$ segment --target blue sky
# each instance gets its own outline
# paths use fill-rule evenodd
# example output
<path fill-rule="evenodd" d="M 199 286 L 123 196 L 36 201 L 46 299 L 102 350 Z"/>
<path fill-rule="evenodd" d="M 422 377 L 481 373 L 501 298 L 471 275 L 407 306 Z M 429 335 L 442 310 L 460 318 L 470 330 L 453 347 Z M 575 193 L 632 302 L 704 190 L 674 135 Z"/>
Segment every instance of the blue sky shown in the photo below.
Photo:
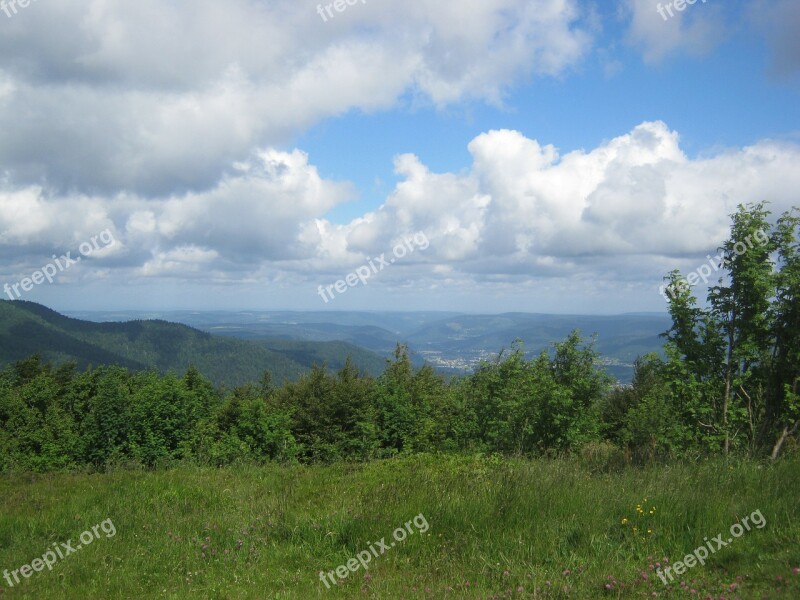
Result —
<path fill-rule="evenodd" d="M 492 129 L 513 129 L 565 151 L 594 147 L 647 120 L 662 120 L 681 133 L 681 147 L 691 156 L 752 144 L 765 137 L 800 139 L 800 115 L 797 79 L 770 77 L 770 50 L 762 37 L 749 35 L 746 29 L 731 27 L 727 38 L 710 53 L 701 56 L 673 55 L 655 64 L 644 63 L 640 50 L 625 43 L 627 20 L 617 17 L 617 10 L 606 10 L 603 30 L 596 41 L 599 51 L 562 76 L 524 82 L 507 89 L 503 107 L 469 102 L 441 110 L 431 106 L 411 109 L 407 101 L 400 109 L 370 114 L 355 110 L 328 120 L 299 134 L 293 142 L 306 151 L 323 176 L 353 181 L 358 187 L 361 203 L 339 206 L 327 216 L 338 222 L 349 221 L 365 209 L 376 209 L 385 197 L 387 186 L 396 181 L 391 159 L 399 152 L 415 152 L 433 171 L 456 171 L 469 167 L 470 158 L 465 146 L 476 136 Z M 736 8 L 729 13 L 741 14 L 744 3 L 726 2 Z M 619 64 L 610 74 L 606 70 L 611 60 Z"/>
<path fill-rule="evenodd" d="M 236 0 L 224 5 L 208 0 L 138 1 L 36 3 L 7 17 L 0 11 L 0 285 L 18 286 L 8 297 L 38 301 L 57 309 L 414 309 L 602 313 L 666 310 L 658 289 L 662 275 L 675 267 L 691 272 L 724 240 L 729 214 L 738 203 L 768 199 L 776 214 L 796 204 L 800 170 L 800 4 L 793 0 L 699 1 L 665 21 L 650 0 L 599 2 L 568 0 L 365 1 L 322 21 L 315 2 Z M 320 292 L 416 234 L 430 242 L 326 301 Z M 48 282 L 20 287 L 24 280 L 103 231 L 115 240 Z"/>

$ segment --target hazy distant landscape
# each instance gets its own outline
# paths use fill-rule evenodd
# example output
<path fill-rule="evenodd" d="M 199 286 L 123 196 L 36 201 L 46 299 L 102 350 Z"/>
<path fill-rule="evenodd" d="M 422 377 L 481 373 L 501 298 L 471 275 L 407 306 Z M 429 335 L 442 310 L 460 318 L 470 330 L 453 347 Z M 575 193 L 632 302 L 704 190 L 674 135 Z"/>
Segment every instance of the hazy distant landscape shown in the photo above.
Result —
<path fill-rule="evenodd" d="M 384 357 L 392 351 L 397 343 L 407 344 L 416 363 L 426 362 L 447 373 L 462 373 L 470 371 L 482 361 L 491 359 L 517 339 L 522 339 L 527 351 L 534 355 L 550 349 L 553 343 L 566 337 L 576 327 L 586 336 L 597 334 L 597 350 L 602 354 L 602 366 L 622 383 L 629 383 L 633 374 L 633 363 L 637 357 L 653 352 L 660 353 L 664 344 L 661 336 L 671 325 L 667 315 L 572 316 L 517 313 L 494 315 L 471 315 L 448 312 L 291 312 L 269 311 L 258 312 L 190 311 L 155 312 L 107 312 L 67 311 L 68 316 L 97 322 L 160 319 L 188 325 L 213 334 L 249 340 L 286 340 L 319 342 L 340 341 L 364 348 Z"/>

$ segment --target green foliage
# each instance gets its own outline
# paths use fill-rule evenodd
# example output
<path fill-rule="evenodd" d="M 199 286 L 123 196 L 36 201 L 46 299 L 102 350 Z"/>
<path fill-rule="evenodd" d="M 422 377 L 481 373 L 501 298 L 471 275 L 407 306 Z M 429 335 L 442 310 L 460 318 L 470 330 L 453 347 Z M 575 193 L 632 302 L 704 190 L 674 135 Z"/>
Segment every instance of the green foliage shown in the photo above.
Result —
<path fill-rule="evenodd" d="M 186 389 L 186 383 L 169 374 L 160 378 L 154 371 L 135 375 L 130 387 L 135 390 L 131 395 L 128 411 L 130 416 L 130 429 L 128 435 L 128 443 L 130 454 L 133 459 L 146 465 L 153 465 L 160 461 L 184 458 L 191 431 L 192 419 L 201 415 L 197 402 L 197 396 Z"/>
<path fill-rule="evenodd" d="M 798 420 L 792 409 L 792 398 L 800 371 L 800 248 L 798 242 L 799 219 L 794 211 L 784 214 L 773 227 L 768 221 L 769 212 L 760 204 L 739 207 L 732 217 L 731 236 L 721 247 L 722 269 L 719 283 L 709 289 L 707 309 L 698 308 L 696 300 L 677 271 L 667 277 L 673 326 L 667 334 L 668 365 L 662 372 L 667 388 L 662 395 L 663 403 L 650 404 L 650 426 L 663 433 L 670 418 L 669 408 L 679 417 L 675 424 L 681 431 L 679 447 L 701 452 L 719 450 L 726 454 L 736 450 L 755 452 L 771 450 L 777 436 L 797 431 Z"/>
<path fill-rule="evenodd" d="M 393 355 L 394 361 L 387 361 L 387 368 L 378 380 L 377 388 L 376 409 L 377 424 L 379 428 L 381 445 L 384 450 L 383 454 L 389 456 L 404 451 L 412 451 L 414 442 L 415 412 L 416 407 L 413 401 L 413 370 L 406 346 L 397 345 Z"/>
<path fill-rule="evenodd" d="M 7 369 L 0 378 L 0 448 L 4 451 L 2 469 L 43 471 L 127 463 L 153 467 L 186 460 L 218 466 L 238 462 L 294 461 L 311 462 L 363 461 L 381 457 L 424 452 L 472 450 L 513 454 L 566 453 L 599 436 L 599 405 L 608 387 L 608 378 L 596 367 L 597 353 L 575 333 L 555 346 L 552 359 L 546 353 L 528 361 L 519 345 L 506 357 L 481 366 L 473 376 L 447 381 L 429 366 L 413 369 L 406 347 L 399 346 L 378 380 L 360 372 L 350 359 L 336 374 L 316 365 L 298 379 L 276 388 L 268 371 L 257 385 L 238 386 L 231 392 L 218 391 L 191 365 L 183 377 L 150 371 L 132 373 L 122 367 L 102 367 L 77 373 L 73 364 L 54 369 L 35 356 Z"/>
<path fill-rule="evenodd" d="M 534 394 L 545 390 L 533 390 L 533 365 L 524 359 L 524 349 L 516 342 L 511 352 L 505 359 L 502 352 L 493 363 L 483 362 L 472 377 L 469 389 L 469 399 L 474 407 L 478 422 L 480 440 L 487 451 L 510 453 L 531 452 L 535 446 L 535 426 L 539 418 L 537 405 L 534 401 Z"/>
<path fill-rule="evenodd" d="M 508 453 L 557 452 L 570 451 L 599 436 L 599 417 L 600 402 L 608 390 L 611 381 L 596 365 L 598 357 L 591 343 L 583 348 L 579 332 L 574 332 L 563 342 L 555 345 L 553 358 L 544 352 L 532 361 L 525 360 L 523 347 L 518 342 L 506 358 L 501 355 L 492 363 L 484 362 L 470 379 L 469 396 L 477 416 L 481 439 L 486 449 Z"/>
<path fill-rule="evenodd" d="M 276 393 L 276 406 L 291 416 L 291 429 L 298 445 L 300 458 L 310 461 L 356 460 L 369 458 L 377 443 L 372 404 L 372 390 L 374 383 L 370 377 L 360 377 L 352 362 L 348 361 L 335 377 L 328 373 L 324 367 L 314 366 L 309 374 L 302 376 L 299 381 L 287 384 Z"/>
<path fill-rule="evenodd" d="M 797 396 L 800 391 L 800 218 L 796 210 L 782 216 L 778 221 L 773 237 L 779 269 L 775 274 L 775 300 L 771 308 L 771 315 L 774 326 L 774 348 L 769 379 L 766 385 L 766 403 L 762 434 L 796 426 L 800 418 Z"/>
<path fill-rule="evenodd" d="M 593 473 L 614 473 L 619 472 L 629 465 L 629 460 L 624 451 L 618 446 L 608 441 L 594 441 L 588 442 L 581 447 L 578 454 L 581 465 Z"/>
<path fill-rule="evenodd" d="M 255 394 L 251 387 L 238 388 L 210 417 L 198 424 L 193 445 L 196 456 L 201 462 L 218 466 L 242 461 L 261 463 L 271 460 L 282 461 L 292 461 L 297 454 L 297 446 L 290 429 L 290 415 L 279 411 L 270 411 L 262 398 Z"/>

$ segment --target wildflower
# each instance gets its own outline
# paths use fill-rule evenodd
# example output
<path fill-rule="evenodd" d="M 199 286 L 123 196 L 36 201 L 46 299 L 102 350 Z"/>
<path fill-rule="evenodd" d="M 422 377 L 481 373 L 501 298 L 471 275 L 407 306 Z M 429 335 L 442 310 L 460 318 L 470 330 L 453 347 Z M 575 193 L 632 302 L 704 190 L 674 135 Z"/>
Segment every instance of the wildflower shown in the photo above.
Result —
<path fill-rule="evenodd" d="M 624 525 L 628 523 L 628 519 L 626 518 L 622 518 L 621 523 Z"/>

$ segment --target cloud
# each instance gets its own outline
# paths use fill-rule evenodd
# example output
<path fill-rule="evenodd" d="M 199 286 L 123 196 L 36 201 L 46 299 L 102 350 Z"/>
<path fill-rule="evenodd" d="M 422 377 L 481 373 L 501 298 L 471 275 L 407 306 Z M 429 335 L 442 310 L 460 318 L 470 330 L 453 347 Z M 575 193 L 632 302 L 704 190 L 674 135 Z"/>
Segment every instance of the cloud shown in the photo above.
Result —
<path fill-rule="evenodd" d="M 161 0 L 53 0 L 34 4 L 6 24 L 0 42 L 0 167 L 17 186 L 41 181 L 62 192 L 109 195 L 124 191 L 150 197 L 207 190 L 216 185 L 230 164 L 249 155 L 255 148 L 280 147 L 298 132 L 323 119 L 353 110 L 373 111 L 390 108 L 409 96 L 441 107 L 467 99 L 501 102 L 505 88 L 531 76 L 556 76 L 582 61 L 592 41 L 582 28 L 576 0 L 464 0 L 458 3 L 418 0 L 359 4 L 325 24 L 316 12 L 317 2 L 302 0 L 176 0 L 168 3 Z"/>
<path fill-rule="evenodd" d="M 75 270 L 70 277 L 103 277 L 116 284 L 152 281 L 257 286 L 265 283 L 293 287 L 335 280 L 413 234 L 423 230 L 431 246 L 408 256 L 381 275 L 379 286 L 416 286 L 431 290 L 505 289 L 567 290 L 572 285 L 589 295 L 613 288 L 650 285 L 655 292 L 662 276 L 674 267 L 692 270 L 727 237 L 730 215 L 738 204 L 769 200 L 775 214 L 791 208 L 800 184 L 800 144 L 769 140 L 692 159 L 681 148 L 679 134 L 660 121 L 647 122 L 592 149 L 565 152 L 513 130 L 492 130 L 475 137 L 468 147 L 473 162 L 465 170 L 437 174 L 411 153 L 394 159 L 399 181 L 380 207 L 342 225 L 325 218 L 332 207 L 351 198 L 351 185 L 322 178 L 303 152 L 262 149 L 245 161 L 231 163 L 225 175 L 209 190 L 152 197 L 123 194 L 112 196 L 60 195 L 36 186 L 0 193 L 0 245 L 7 260 L 6 278 L 38 266 L 55 250 L 75 250 L 78 244 L 109 227 L 119 244 L 110 255 L 93 257 L 94 271 Z"/>
<path fill-rule="evenodd" d="M 166 252 L 159 252 L 142 266 L 138 273 L 143 277 L 173 275 L 179 278 L 184 278 L 199 272 L 218 258 L 218 252 L 211 250 L 207 250 L 193 246 L 181 246 Z M 205 278 L 209 278 L 209 273 L 205 269 L 202 273 Z"/>
<path fill-rule="evenodd" d="M 370 226 L 384 231 L 380 237 L 388 237 L 387 224 L 406 230 L 427 222 L 432 254 L 442 253 L 441 259 L 480 257 L 478 263 L 492 259 L 496 273 L 515 272 L 518 265 L 545 258 L 553 265 L 580 262 L 587 258 L 652 255 L 674 257 L 711 250 L 726 236 L 729 218 L 737 204 L 770 199 L 776 212 L 791 207 L 800 177 L 795 167 L 800 157 L 799 146 L 765 140 L 752 146 L 706 158 L 689 159 L 680 148 L 678 134 L 661 122 L 648 122 L 590 151 L 574 151 L 561 156 L 553 146 L 545 146 L 514 131 L 492 131 L 478 136 L 469 146 L 474 162 L 467 175 L 432 175 L 412 157 L 402 157 L 405 179 L 375 217 L 352 225 L 359 238 L 369 237 L 360 229 Z M 450 238 L 455 231 L 472 242 L 455 254 Z M 611 259 L 606 268 L 615 270 Z"/>
<path fill-rule="evenodd" d="M 791 208 L 800 179 L 796 166 L 800 160 L 800 145 L 764 140 L 749 147 L 728 150 L 710 157 L 690 159 L 681 149 L 679 136 L 662 122 L 648 122 L 589 151 L 579 150 L 560 155 L 557 149 L 510 130 L 491 131 L 477 137 L 468 145 L 474 161 L 467 173 L 431 173 L 414 155 L 399 156 L 396 169 L 404 178 L 380 209 L 331 232 L 339 247 L 373 251 L 401 235 L 423 228 L 432 245 L 419 259 L 431 266 L 447 265 L 448 276 L 526 278 L 588 276 L 599 279 L 658 278 L 673 267 L 682 266 L 715 249 L 728 234 L 729 216 L 738 204 L 768 200 L 774 213 Z"/>
<path fill-rule="evenodd" d="M 623 6 L 630 21 L 628 36 L 629 42 L 642 50 L 645 63 L 658 63 L 671 54 L 677 52 L 685 52 L 692 55 L 701 55 L 709 52 L 723 40 L 730 26 L 725 24 L 721 7 L 699 0 L 690 4 L 684 4 L 684 11 L 678 11 L 674 8 L 672 0 L 657 2 L 653 0 L 625 0 Z M 671 6 L 668 12 L 665 7 L 662 15 L 657 9 L 666 5 Z"/>
<path fill-rule="evenodd" d="M 750 5 L 747 15 L 751 21 L 756 23 L 761 30 L 772 52 L 772 70 L 778 77 L 796 76 L 800 70 L 800 38 L 798 34 L 800 27 L 800 3 L 794 0 L 758 0 Z"/>
<path fill-rule="evenodd" d="M 674 54 L 685 53 L 692 55 L 706 54 L 721 44 L 727 36 L 737 31 L 756 32 L 762 36 L 764 43 L 772 53 L 771 70 L 773 75 L 782 78 L 797 74 L 800 69 L 800 38 L 796 35 L 800 24 L 800 4 L 795 0 L 755 0 L 751 2 L 726 1 L 723 8 L 723 3 L 717 0 L 697 0 L 691 4 L 686 3 L 683 11 L 676 11 L 673 0 L 658 2 L 651 0 L 625 0 L 623 6 L 623 18 L 629 22 L 627 40 L 642 51 L 645 63 L 657 63 Z"/>
<path fill-rule="evenodd" d="M 234 163 L 215 186 L 204 192 L 189 192 L 154 199 L 128 194 L 109 196 L 62 195 L 33 186 L 0 194 L 0 245 L 5 259 L 31 257 L 57 251 L 75 250 L 78 244 L 108 228 L 120 243 L 120 248 L 112 256 L 118 268 L 138 268 L 135 276 L 180 275 L 180 270 L 170 268 L 192 256 L 216 261 L 215 267 L 240 273 L 254 270 L 265 261 L 279 261 L 308 255 L 307 243 L 300 238 L 306 222 L 348 199 L 353 192 L 351 185 L 322 179 L 302 151 L 284 152 L 268 149 L 254 153 L 247 161 Z M 203 254 L 187 254 L 186 248 L 203 249 Z"/>

